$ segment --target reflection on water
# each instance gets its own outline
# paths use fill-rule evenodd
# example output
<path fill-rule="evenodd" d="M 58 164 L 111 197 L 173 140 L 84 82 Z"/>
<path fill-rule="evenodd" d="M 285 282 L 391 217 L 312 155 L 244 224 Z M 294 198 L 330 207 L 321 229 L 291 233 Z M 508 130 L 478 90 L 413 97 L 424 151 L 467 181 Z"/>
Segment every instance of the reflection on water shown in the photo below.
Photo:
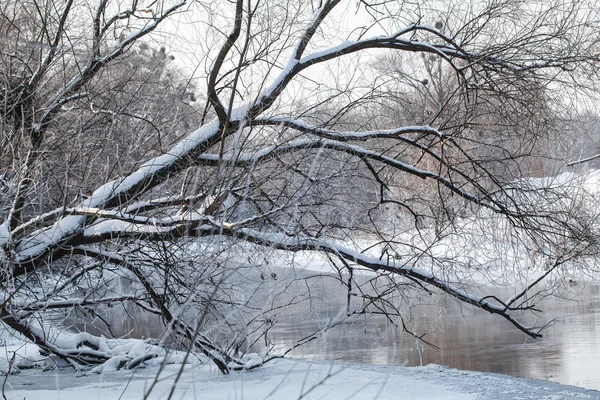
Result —
<path fill-rule="evenodd" d="M 435 295 L 426 299 L 429 304 L 406 307 L 405 322 L 415 334 L 427 333 L 423 338 L 437 346 L 439 351 L 429 347 L 403 331 L 398 316 L 392 320 L 401 326 L 396 328 L 382 316 L 356 317 L 327 331 L 319 338 L 297 348 L 288 355 L 315 359 L 393 365 L 417 366 L 432 363 L 460 369 L 493 372 L 547 380 L 600 390 L 600 285 L 580 285 L 573 288 L 579 292 L 575 300 L 546 299 L 537 306 L 546 312 L 543 316 L 523 315 L 518 319 L 531 326 L 541 326 L 555 319 L 544 331 L 544 338 L 534 340 L 526 336 L 502 318 L 460 304 L 442 295 Z M 312 303 L 310 309 L 298 308 L 277 316 L 277 324 L 269 331 L 268 338 L 278 351 L 292 348 L 298 341 L 312 334 L 334 318 L 346 312 L 345 298 L 339 282 L 319 279 L 311 288 L 311 295 L 320 300 Z M 112 327 L 113 335 L 123 337 L 161 337 L 164 326 L 156 316 L 113 313 L 104 317 Z M 74 324 L 76 328 L 98 334 L 103 332 L 97 319 L 84 325 L 80 323 Z M 281 287 L 283 273 L 278 273 L 280 280 L 272 282 L 274 287 Z M 265 350 L 253 347 L 252 352 Z M 257 281 L 263 282 L 262 278 L 257 275 Z"/>
<path fill-rule="evenodd" d="M 482 311 L 462 306 L 441 296 L 433 299 L 430 305 L 413 308 L 410 313 L 418 320 L 418 327 L 412 331 L 417 334 L 428 332 L 423 338 L 441 348 L 436 350 L 422 343 L 399 328 L 394 327 L 381 316 L 359 319 L 336 327 L 325 333 L 323 337 L 295 349 L 290 355 L 299 357 L 390 365 L 418 366 L 433 363 L 460 369 L 500 373 L 546 380 L 600 390 L 600 286 L 588 285 L 581 288 L 576 301 L 552 298 L 546 299 L 538 306 L 546 312 L 542 319 L 531 316 L 521 317 L 528 324 L 538 326 L 557 318 L 544 331 L 544 338 L 534 340 L 526 336 L 505 320 Z M 269 335 L 270 340 L 285 349 L 327 323 L 329 317 L 325 316 L 318 321 L 306 317 L 304 313 L 297 313 L 282 320 Z M 329 316 L 337 312 L 335 305 L 328 312 Z"/>

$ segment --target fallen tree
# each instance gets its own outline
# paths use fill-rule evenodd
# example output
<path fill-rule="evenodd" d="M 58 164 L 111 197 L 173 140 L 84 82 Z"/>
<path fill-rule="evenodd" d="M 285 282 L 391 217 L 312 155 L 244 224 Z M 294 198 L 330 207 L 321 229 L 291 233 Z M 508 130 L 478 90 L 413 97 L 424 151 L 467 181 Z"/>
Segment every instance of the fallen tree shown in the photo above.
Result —
<path fill-rule="evenodd" d="M 425 291 L 437 290 L 507 320 L 529 337 L 541 337 L 540 327 L 525 326 L 514 317 L 516 310 L 536 311 L 537 289 L 550 272 L 515 288 L 516 295 L 508 299 L 478 294 L 444 276 L 439 266 L 461 267 L 428 252 L 444 231 L 456 228 L 450 218 L 431 240 L 426 238 L 429 227 L 423 205 L 425 192 L 436 195 L 443 210 L 469 218 L 489 213 L 515 231 L 514 247 L 532 249 L 541 243 L 549 244 L 550 251 L 537 247 L 555 273 L 559 266 L 595 252 L 594 237 L 577 234 L 595 218 L 575 208 L 558 210 L 540 201 L 553 193 L 552 186 L 517 185 L 522 161 L 537 156 L 529 143 L 547 140 L 557 127 L 541 116 L 555 112 L 551 89 L 577 89 L 596 69 L 598 58 L 596 4 L 592 1 L 526 4 L 511 0 L 479 4 L 468 10 L 438 10 L 436 15 L 447 17 L 444 32 L 416 5 L 361 2 L 357 9 L 374 23 L 345 31 L 335 25 L 345 18 L 343 0 L 277 4 L 238 0 L 232 9 L 228 2 L 194 10 L 187 2 L 156 2 L 142 9 L 135 0 L 127 10 L 103 0 L 85 12 L 72 3 L 8 2 L 2 11 L 10 52 L 2 53 L 4 63 L 22 74 L 3 72 L 2 130 L 4 154 L 2 159 L 3 219 L 0 229 L 3 293 L 0 316 L 5 325 L 76 368 L 108 363 L 132 367 L 158 356 L 158 352 L 118 354 L 97 335 L 83 334 L 70 341 L 50 333 L 53 311 L 75 309 L 95 315 L 106 305 L 122 303 L 159 316 L 168 336 L 203 353 L 223 372 L 256 367 L 276 356 L 268 354 L 249 364 L 241 354 L 240 343 L 264 337 L 272 325 L 268 313 L 298 301 L 290 298 L 265 310 L 241 295 L 231 277 L 247 258 L 270 249 L 286 253 L 315 252 L 332 261 L 348 295 L 348 318 L 351 294 L 362 298 L 361 313 L 385 310 L 391 319 L 399 309 L 389 298 L 400 281 Z M 221 47 L 207 48 L 206 103 L 200 128 L 174 139 L 174 146 L 163 145 L 159 131 L 153 157 L 133 160 L 133 166 L 116 177 L 106 164 L 107 180 L 85 195 L 72 183 L 67 156 L 65 175 L 52 177 L 60 184 L 48 190 L 44 183 L 52 170 L 58 134 L 79 109 L 99 113 L 94 101 L 102 86 L 99 77 L 113 64 L 125 59 L 132 45 L 183 11 L 231 16 L 217 21 L 207 18 L 210 33 L 220 32 L 221 25 L 231 25 Z M 427 124 L 390 126 L 390 119 L 373 113 L 381 108 L 381 97 L 395 81 L 369 72 L 344 74 L 346 60 L 359 64 L 361 55 L 374 51 L 389 51 L 441 60 L 455 81 L 455 92 L 441 107 L 461 117 L 440 122 L 434 114 Z M 32 37 L 42 38 L 32 54 L 30 41 L 19 38 L 19 18 L 35 8 L 38 25 L 31 28 Z M 366 270 L 387 281 L 373 289 L 377 294 L 363 292 L 353 276 L 355 270 Z M 226 343 L 209 337 L 210 325 L 225 321 L 239 339 Z M 524 137 L 521 147 L 481 139 L 481 135 L 494 135 L 501 129 Z M 72 27 L 89 13 L 92 30 L 83 30 L 85 50 L 66 45 L 82 33 Z M 100 180 L 94 165 L 83 164 L 87 182 Z M 499 105 L 513 110 L 512 124 L 503 126 Z M 71 131 L 86 146 L 85 124 Z M 134 282 L 129 290 L 116 290 L 117 283 L 124 279 Z M 237 312 L 245 315 L 240 326 L 227 319 Z M 134 128 L 129 134 L 135 143 L 146 143 Z M 122 112 L 128 119 L 149 120 L 142 115 Z M 56 88 L 49 95 L 41 88 L 52 81 Z M 511 174 L 497 174 L 497 165 L 506 165 Z M 397 182 L 420 182 L 411 191 Z M 38 61 L 34 64 L 24 63 L 27 54 Z M 58 74 L 67 76 L 62 82 L 53 78 Z M 110 129 L 120 124 L 113 118 Z"/>

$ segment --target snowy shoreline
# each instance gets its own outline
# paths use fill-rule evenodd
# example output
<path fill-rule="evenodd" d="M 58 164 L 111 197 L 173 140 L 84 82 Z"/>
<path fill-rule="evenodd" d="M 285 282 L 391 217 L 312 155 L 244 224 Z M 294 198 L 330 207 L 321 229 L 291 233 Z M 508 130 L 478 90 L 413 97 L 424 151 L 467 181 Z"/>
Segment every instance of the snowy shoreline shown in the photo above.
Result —
<path fill-rule="evenodd" d="M 209 365 L 187 364 L 173 394 L 172 399 L 326 399 L 442 399 L 457 400 L 480 399 L 600 399 L 600 392 L 541 380 L 514 377 L 500 374 L 458 370 L 436 365 L 421 367 L 382 366 L 365 364 L 309 361 L 301 359 L 283 359 L 274 361 L 256 370 L 223 375 Z M 28 370 L 8 378 L 5 393 L 8 399 L 46 400 L 57 399 L 65 400 L 78 399 L 120 399 L 124 400 L 143 399 L 159 371 L 159 367 L 154 366 L 134 371 L 122 371 L 100 374 L 94 374 L 76 378 L 73 370 L 42 371 Z M 181 365 L 169 365 L 160 373 L 158 382 L 149 395 L 148 399 L 167 399 Z"/>

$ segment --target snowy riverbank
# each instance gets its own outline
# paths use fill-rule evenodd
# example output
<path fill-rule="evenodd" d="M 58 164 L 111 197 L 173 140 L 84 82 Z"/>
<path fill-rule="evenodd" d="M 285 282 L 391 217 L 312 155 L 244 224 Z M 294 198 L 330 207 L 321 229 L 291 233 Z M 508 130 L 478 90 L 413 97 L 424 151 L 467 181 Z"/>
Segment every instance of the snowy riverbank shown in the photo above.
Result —
<path fill-rule="evenodd" d="M 576 399 L 600 399 L 600 392 L 538 380 L 518 378 L 503 375 L 457 370 L 434 365 L 422 367 L 388 367 L 358 364 L 311 362 L 301 360 L 288 359 L 275 361 L 256 370 L 224 376 L 208 366 L 187 365 L 177 385 L 172 399 L 331 399 L 428 399 L 460 400 L 481 399 L 535 399 L 539 400 Z M 25 371 L 8 379 L 5 392 L 8 399 L 30 400 L 115 399 L 131 400 L 144 398 L 158 372 L 158 366 L 135 371 L 123 371 L 75 378 L 72 370 L 50 371 Z M 158 383 L 151 391 L 148 399 L 167 399 L 181 365 L 169 365 L 160 375 Z"/>
<path fill-rule="evenodd" d="M 518 378 L 506 375 L 458 370 L 436 365 L 420 367 L 377 366 L 368 364 L 309 361 L 300 359 L 285 359 L 275 360 L 258 369 L 222 375 L 210 364 L 201 362 L 193 356 L 182 370 L 182 364 L 166 365 L 162 371 L 159 365 L 152 365 L 145 368 L 76 376 L 75 372 L 69 368 L 45 371 L 37 369 L 24 369 L 18 374 L 9 375 L 4 384 L 5 399 L 18 400 L 70 400 L 119 399 L 123 400 L 152 399 L 160 400 L 169 398 L 182 400 L 203 399 L 242 399 L 246 400 L 261 399 L 410 399 L 417 400 L 534 399 L 539 400 L 600 399 L 600 392 L 541 380 Z M 6 372 L 8 365 L 7 360 L 16 351 L 16 359 L 38 360 L 38 347 L 31 344 L 24 345 L 13 340 L 0 357 L 0 369 Z M 174 386 L 173 395 L 169 397 Z"/>

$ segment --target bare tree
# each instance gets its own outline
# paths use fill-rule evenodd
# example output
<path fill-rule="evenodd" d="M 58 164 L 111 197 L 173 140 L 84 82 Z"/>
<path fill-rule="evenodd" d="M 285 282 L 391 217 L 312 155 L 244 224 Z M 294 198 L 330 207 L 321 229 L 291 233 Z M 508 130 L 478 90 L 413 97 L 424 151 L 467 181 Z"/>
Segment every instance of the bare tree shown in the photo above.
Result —
<path fill-rule="evenodd" d="M 527 143 L 553 124 L 544 117 L 551 106 L 545 101 L 553 90 L 575 90 L 595 73 L 598 60 L 598 8 L 595 0 L 525 2 L 509 0 L 475 3 L 469 9 L 453 8 L 441 26 L 438 11 L 413 2 L 345 2 L 341 0 L 273 2 L 245 0 L 219 3 L 156 2 L 144 9 L 135 0 L 128 7 L 107 1 L 77 7 L 71 2 L 6 2 L 2 10 L 3 67 L 2 118 L 4 205 L 0 237 L 4 292 L 1 321 L 47 351 L 77 367 L 104 362 L 114 356 L 102 338 L 85 332 L 68 341 L 51 335 L 48 314 L 58 309 L 95 310 L 107 304 L 122 303 L 159 315 L 169 333 L 202 351 L 223 371 L 252 367 L 239 356 L 239 340 L 224 344 L 211 335 L 210 322 L 227 330 L 231 313 L 239 312 L 247 333 L 264 340 L 272 322 L 263 308 L 256 307 L 235 289 L 251 266 L 268 260 L 245 262 L 266 249 L 277 251 L 280 262 L 289 264 L 293 253 L 315 252 L 332 263 L 348 296 L 346 316 L 375 312 L 402 319 L 398 288 L 406 284 L 427 292 L 437 290 L 507 320 L 534 339 L 542 328 L 526 326 L 513 317 L 516 310 L 534 310 L 542 280 L 564 264 L 594 252 L 595 242 L 588 232 L 595 217 L 578 213 L 572 201 L 559 208 L 548 185 L 517 180 L 519 168 L 512 168 L 510 175 L 498 173 L 498 168 L 518 161 Z M 105 164 L 87 165 L 85 182 L 105 181 L 73 203 L 69 197 L 61 205 L 44 198 L 42 172 L 52 164 L 44 156 L 49 139 L 73 120 L 71 105 L 78 101 L 95 112 L 106 113 L 96 84 L 104 73 L 122 73 L 113 65 L 126 61 L 133 45 L 176 13 L 197 12 L 208 22 L 204 38 L 220 37 L 221 47 L 210 42 L 202 59 L 206 67 L 206 105 L 199 128 L 180 138 L 173 146 L 150 146 L 156 157 L 132 150 L 131 165 L 113 170 Z M 470 291 L 455 271 L 469 263 L 431 251 L 442 237 L 428 238 L 428 223 L 421 224 L 422 190 L 437 194 L 443 206 L 453 197 L 474 216 L 505 228 L 505 240 L 516 248 L 533 243 L 559 243 L 544 253 L 550 265 L 541 279 L 521 282 L 509 300 Z M 424 59 L 436 67 L 429 76 L 454 81 L 449 98 L 439 85 L 435 113 L 447 118 L 412 121 L 381 117 L 381 93 L 389 89 L 390 75 L 369 68 L 363 56 L 386 51 Z M 518 144 L 477 139 L 476 131 L 487 137 L 501 131 L 522 141 Z M 147 131 L 134 124 L 128 140 L 142 142 Z M 130 112 L 126 102 L 119 111 L 126 122 L 146 118 Z M 129 292 L 114 288 L 115 276 L 134 282 Z M 298 301 L 292 296 L 270 304 L 269 312 Z M 158 354 L 150 353 L 142 359 L 123 359 L 121 366 L 133 367 Z M 140 86 L 140 94 L 130 94 L 128 104 L 136 103 L 145 86 Z M 397 186 L 403 181 L 420 181 L 419 187 Z M 370 271 L 369 279 L 355 279 L 358 271 Z M 352 17 L 344 7 L 355 7 L 361 19 Z M 85 129 L 73 129 L 75 136 L 86 135 Z M 62 181 L 63 190 L 73 190 L 72 184 Z M 131 83 L 126 75 L 116 82 Z"/>

